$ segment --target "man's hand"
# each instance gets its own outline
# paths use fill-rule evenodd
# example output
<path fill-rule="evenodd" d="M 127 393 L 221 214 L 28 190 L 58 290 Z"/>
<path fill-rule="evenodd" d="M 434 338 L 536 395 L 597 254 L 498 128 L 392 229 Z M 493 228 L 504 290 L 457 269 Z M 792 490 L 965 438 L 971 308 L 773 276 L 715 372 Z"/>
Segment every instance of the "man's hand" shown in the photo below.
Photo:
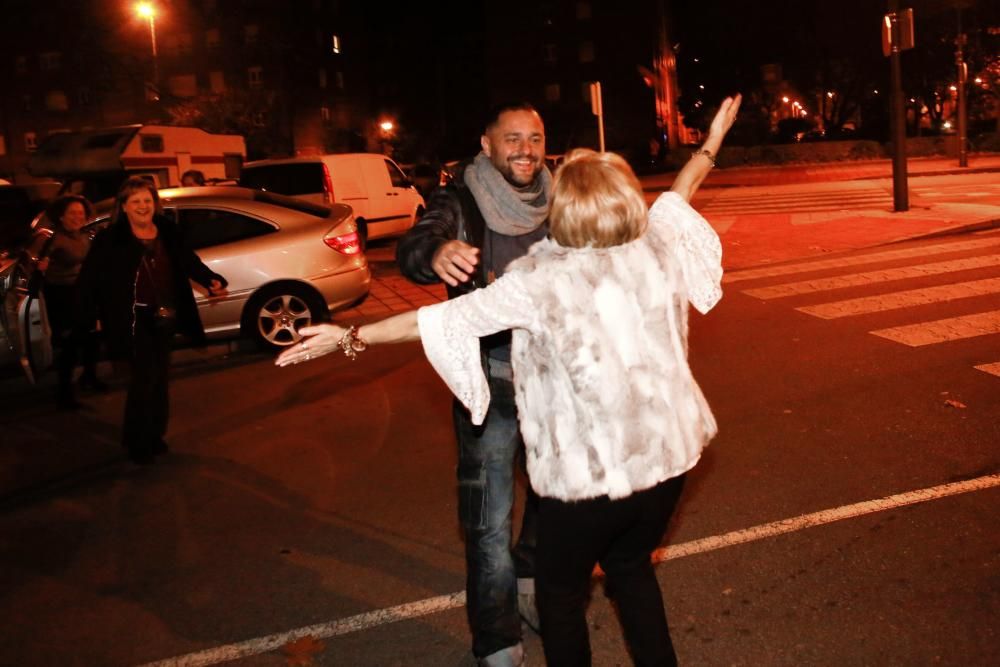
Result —
<path fill-rule="evenodd" d="M 325 323 L 301 328 L 298 332 L 305 337 L 300 343 L 287 348 L 276 358 L 275 365 L 282 367 L 307 361 L 323 356 L 340 349 L 340 342 L 347 330 L 335 324 L 329 324 Z"/>
<path fill-rule="evenodd" d="M 479 262 L 479 249 L 474 247 L 463 241 L 453 240 L 445 243 L 439 247 L 435 253 L 431 263 L 431 268 L 438 277 L 447 284 L 453 287 L 469 280 Z"/>

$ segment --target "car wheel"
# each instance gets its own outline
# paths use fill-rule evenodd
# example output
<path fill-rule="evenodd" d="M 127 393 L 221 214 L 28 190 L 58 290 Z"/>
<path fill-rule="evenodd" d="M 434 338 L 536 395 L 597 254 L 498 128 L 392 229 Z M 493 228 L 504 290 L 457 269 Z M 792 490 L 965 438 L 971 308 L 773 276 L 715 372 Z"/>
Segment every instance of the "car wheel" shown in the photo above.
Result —
<path fill-rule="evenodd" d="M 251 337 L 264 349 L 279 350 L 295 344 L 303 339 L 298 329 L 327 319 L 327 309 L 317 294 L 299 285 L 288 284 L 269 286 L 256 294 L 249 302 L 244 312 L 243 321 L 243 333 Z"/>

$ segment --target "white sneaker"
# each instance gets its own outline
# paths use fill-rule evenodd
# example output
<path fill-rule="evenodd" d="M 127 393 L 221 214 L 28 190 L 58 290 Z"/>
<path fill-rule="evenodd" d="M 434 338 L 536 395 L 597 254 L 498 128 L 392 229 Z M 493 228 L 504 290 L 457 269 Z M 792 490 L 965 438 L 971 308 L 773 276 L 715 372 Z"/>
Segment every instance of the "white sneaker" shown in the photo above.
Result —
<path fill-rule="evenodd" d="M 525 652 L 521 643 L 513 646 L 507 647 L 478 660 L 479 667 L 522 667 L 526 664 L 525 659 Z"/>

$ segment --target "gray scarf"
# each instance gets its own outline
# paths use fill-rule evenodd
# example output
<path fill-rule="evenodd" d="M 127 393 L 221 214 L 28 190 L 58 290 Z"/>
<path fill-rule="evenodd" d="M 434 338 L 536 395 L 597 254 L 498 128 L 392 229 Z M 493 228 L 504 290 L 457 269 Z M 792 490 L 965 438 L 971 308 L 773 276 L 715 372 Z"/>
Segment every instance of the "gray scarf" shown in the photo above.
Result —
<path fill-rule="evenodd" d="M 548 168 L 544 166 L 531 185 L 521 190 L 511 185 L 482 151 L 464 171 L 464 181 L 471 191 L 488 226 L 492 231 L 508 236 L 520 236 L 538 229 L 548 218 L 552 178 Z"/>

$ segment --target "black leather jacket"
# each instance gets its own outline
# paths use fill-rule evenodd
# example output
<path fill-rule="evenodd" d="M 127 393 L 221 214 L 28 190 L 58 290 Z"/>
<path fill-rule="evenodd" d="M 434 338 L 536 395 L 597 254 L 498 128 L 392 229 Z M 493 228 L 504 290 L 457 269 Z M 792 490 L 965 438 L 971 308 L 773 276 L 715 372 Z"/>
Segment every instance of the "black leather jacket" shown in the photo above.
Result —
<path fill-rule="evenodd" d="M 80 291 L 77 318 L 77 329 L 85 331 L 92 329 L 94 321 L 99 319 L 110 356 L 114 358 L 126 357 L 131 353 L 134 329 L 136 284 L 138 271 L 145 248 L 134 236 L 125 217 L 98 233 L 82 266 L 78 283 Z M 208 288 L 215 279 L 225 286 L 228 282 L 221 276 L 211 271 L 186 244 L 175 224 L 167 218 L 156 216 L 153 221 L 172 265 L 173 291 L 176 305 L 177 331 L 197 344 L 204 342 L 205 334 L 188 279 L 193 280 Z"/>
<path fill-rule="evenodd" d="M 397 262 L 404 276 L 418 284 L 431 284 L 441 281 L 431 268 L 431 262 L 438 248 L 446 242 L 453 240 L 461 240 L 483 251 L 486 228 L 485 221 L 471 192 L 465 184 L 460 171 L 452 182 L 431 192 L 426 212 L 398 243 L 396 254 Z M 450 299 L 488 284 L 485 262 L 480 262 L 475 273 L 470 280 L 455 287 L 446 287 Z"/>

